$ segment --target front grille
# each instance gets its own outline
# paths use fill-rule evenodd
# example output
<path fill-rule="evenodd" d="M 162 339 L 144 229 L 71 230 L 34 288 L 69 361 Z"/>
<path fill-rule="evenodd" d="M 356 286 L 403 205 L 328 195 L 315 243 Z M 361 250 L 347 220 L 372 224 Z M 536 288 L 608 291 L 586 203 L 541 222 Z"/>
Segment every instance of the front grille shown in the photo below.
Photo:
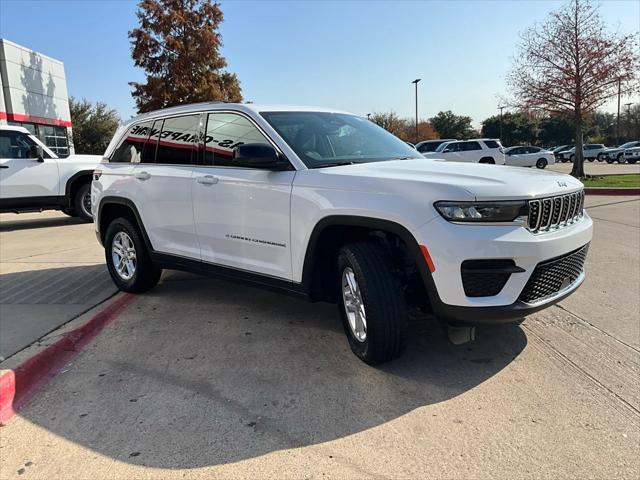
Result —
<path fill-rule="evenodd" d="M 583 216 L 584 200 L 584 192 L 580 191 L 569 194 L 541 199 L 529 200 L 529 210 L 528 227 L 531 232 L 536 233 L 546 232 L 565 227 L 579 220 Z"/>
<path fill-rule="evenodd" d="M 493 259 L 489 260 L 465 260 L 461 266 L 461 272 L 464 291 L 466 296 L 471 297 L 479 297 L 494 296 L 500 293 L 512 273 L 518 270 L 513 260 L 507 259 Z"/>
<path fill-rule="evenodd" d="M 535 303 L 553 295 L 570 286 L 576 281 L 582 272 L 589 245 L 587 244 L 581 248 L 568 254 L 538 264 L 528 281 L 518 299 L 527 303 Z"/>

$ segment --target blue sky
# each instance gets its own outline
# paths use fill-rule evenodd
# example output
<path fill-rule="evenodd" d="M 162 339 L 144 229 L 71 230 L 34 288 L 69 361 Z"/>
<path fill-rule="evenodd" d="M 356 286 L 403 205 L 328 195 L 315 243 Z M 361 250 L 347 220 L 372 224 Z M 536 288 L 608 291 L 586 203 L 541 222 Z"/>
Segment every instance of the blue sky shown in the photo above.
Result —
<path fill-rule="evenodd" d="M 228 68 L 240 77 L 245 99 L 262 103 L 290 103 L 335 107 L 363 115 L 370 112 L 394 110 L 402 116 L 414 116 L 413 79 L 420 78 L 419 95 L 420 117 L 427 118 L 444 109 L 472 116 L 476 126 L 486 117 L 496 113 L 497 96 L 504 93 L 504 81 L 519 33 L 535 22 L 544 20 L 549 12 L 563 4 L 557 1 L 506 1 L 456 0 L 399 2 L 371 1 L 221 1 L 226 20 L 221 27 L 224 43 L 222 51 L 229 64 Z M 106 102 L 126 118 L 136 114 L 128 82 L 144 80 L 143 72 L 133 66 L 127 32 L 137 25 L 135 14 L 137 2 L 125 0 L 58 1 L 0 0 L 0 36 L 62 60 L 65 65 L 70 95 Z M 612 29 L 627 33 L 638 32 L 640 21 L 640 2 L 636 0 L 610 0 L 601 2 L 602 16 Z"/>

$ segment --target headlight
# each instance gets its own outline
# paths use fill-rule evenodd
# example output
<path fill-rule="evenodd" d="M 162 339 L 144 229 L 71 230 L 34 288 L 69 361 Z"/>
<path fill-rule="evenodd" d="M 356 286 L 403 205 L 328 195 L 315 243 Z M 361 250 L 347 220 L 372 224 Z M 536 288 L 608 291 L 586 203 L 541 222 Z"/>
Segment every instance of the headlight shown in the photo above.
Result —
<path fill-rule="evenodd" d="M 512 222 L 525 223 L 528 216 L 528 205 L 526 201 L 484 202 L 457 202 L 441 201 L 435 203 L 435 207 L 440 214 L 447 220 L 453 222 L 499 223 Z"/>

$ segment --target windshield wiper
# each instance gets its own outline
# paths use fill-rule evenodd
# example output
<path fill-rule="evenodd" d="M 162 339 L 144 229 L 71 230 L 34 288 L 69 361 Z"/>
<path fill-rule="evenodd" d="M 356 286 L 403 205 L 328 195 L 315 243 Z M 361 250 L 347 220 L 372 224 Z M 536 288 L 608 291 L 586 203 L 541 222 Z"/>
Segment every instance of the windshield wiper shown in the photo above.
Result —
<path fill-rule="evenodd" d="M 340 162 L 329 162 L 317 165 L 316 165 L 312 168 L 321 168 L 338 166 L 353 165 L 357 163 L 358 162 L 348 161 L 342 161 Z"/>

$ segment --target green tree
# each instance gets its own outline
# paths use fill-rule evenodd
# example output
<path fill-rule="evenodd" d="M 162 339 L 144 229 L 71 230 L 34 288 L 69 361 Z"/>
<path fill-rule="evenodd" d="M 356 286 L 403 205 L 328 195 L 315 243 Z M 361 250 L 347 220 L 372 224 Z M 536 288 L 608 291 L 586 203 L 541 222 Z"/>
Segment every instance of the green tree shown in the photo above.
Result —
<path fill-rule="evenodd" d="M 538 137 L 541 144 L 547 146 L 557 146 L 575 143 L 574 142 L 575 128 L 572 118 L 566 115 L 552 115 L 542 119 L 539 123 L 539 133 Z"/>
<path fill-rule="evenodd" d="M 519 112 L 517 113 L 508 113 L 502 114 L 502 121 L 499 114 L 488 118 L 482 122 L 481 136 L 485 137 L 494 138 L 499 138 L 504 146 L 510 146 L 522 144 L 532 144 L 536 143 L 538 126 L 536 121 L 529 116 Z"/>
<path fill-rule="evenodd" d="M 636 91 L 640 59 L 637 50 L 637 33 L 626 35 L 609 32 L 600 15 L 598 5 L 588 0 L 572 0 L 556 11 L 552 12 L 549 18 L 526 31 L 522 36 L 508 81 L 517 105 L 522 108 L 538 108 L 553 113 L 572 114 L 575 128 L 576 155 L 571 174 L 577 177 L 584 177 L 583 138 L 587 118 L 609 99 L 617 94 L 619 85 L 623 94 L 629 95 Z"/>
<path fill-rule="evenodd" d="M 85 99 L 78 101 L 73 97 L 69 97 L 69 105 L 72 124 L 73 140 L 75 151 L 81 154 L 95 154 L 100 155 L 104 153 L 120 122 L 120 119 L 116 111 L 107 107 L 107 105 L 101 102 L 94 104 Z"/>
<path fill-rule="evenodd" d="M 146 83 L 130 82 L 138 111 L 143 112 L 186 103 L 217 100 L 235 102 L 242 101 L 241 88 L 237 76 L 224 70 L 228 63 L 218 52 L 223 42 L 218 29 L 223 19 L 223 14 L 218 4 L 207 0 L 141 0 L 136 13 L 141 26 L 130 31 L 129 36 L 132 42 L 132 55 L 136 66 L 144 69 L 146 73 Z"/>
<path fill-rule="evenodd" d="M 464 139 L 473 137 L 477 133 L 473 128 L 471 122 L 471 117 L 458 115 L 449 110 L 450 111 L 441 111 L 435 116 L 429 119 L 429 121 L 441 138 L 449 138 Z"/>

